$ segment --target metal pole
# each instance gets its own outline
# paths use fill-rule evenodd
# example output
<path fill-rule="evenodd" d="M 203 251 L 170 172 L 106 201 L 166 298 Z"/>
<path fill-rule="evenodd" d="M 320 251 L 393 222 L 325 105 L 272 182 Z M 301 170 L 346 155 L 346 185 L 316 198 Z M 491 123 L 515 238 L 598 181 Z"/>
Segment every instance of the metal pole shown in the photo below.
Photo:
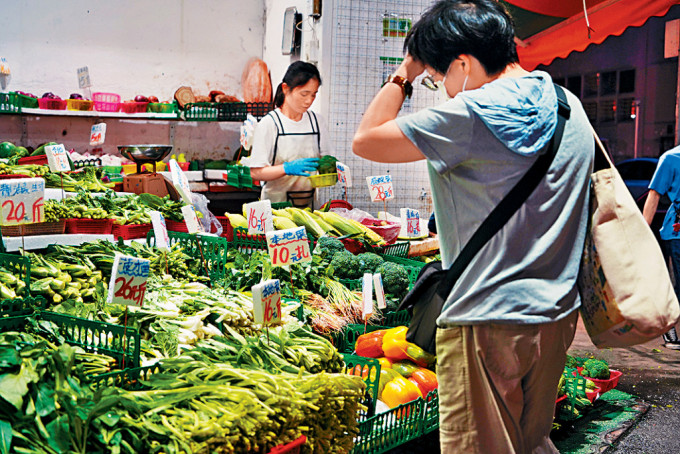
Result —
<path fill-rule="evenodd" d="M 634 108 L 635 118 L 634 144 L 634 158 L 638 158 L 638 143 L 639 133 L 640 111 L 640 100 L 634 100 L 633 104 Z"/>

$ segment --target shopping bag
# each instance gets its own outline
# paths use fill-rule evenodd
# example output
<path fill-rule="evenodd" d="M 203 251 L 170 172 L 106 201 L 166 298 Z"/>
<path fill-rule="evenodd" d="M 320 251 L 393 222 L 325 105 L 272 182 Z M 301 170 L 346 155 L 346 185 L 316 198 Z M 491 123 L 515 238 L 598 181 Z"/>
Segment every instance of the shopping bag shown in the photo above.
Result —
<path fill-rule="evenodd" d="M 646 342 L 662 335 L 676 324 L 680 316 L 680 307 L 658 242 L 597 136 L 594 135 L 599 148 L 604 154 L 610 166 L 591 174 L 590 223 L 585 243 L 578 283 L 582 304 L 580 312 L 585 326 L 592 341 L 598 348 L 613 347 L 624 347 Z"/>

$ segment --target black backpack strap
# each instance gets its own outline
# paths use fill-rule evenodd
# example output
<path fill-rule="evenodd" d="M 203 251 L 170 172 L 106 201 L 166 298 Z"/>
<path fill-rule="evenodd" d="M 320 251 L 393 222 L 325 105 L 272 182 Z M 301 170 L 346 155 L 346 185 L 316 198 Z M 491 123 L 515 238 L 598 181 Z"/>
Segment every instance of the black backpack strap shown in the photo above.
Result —
<path fill-rule="evenodd" d="M 555 84 L 558 100 L 558 121 L 554 134 L 544 150 L 529 170 L 502 200 L 481 224 L 448 270 L 438 290 L 439 295 L 446 300 L 457 280 L 482 247 L 500 230 L 523 204 L 545 176 L 555 156 L 563 135 L 566 121 L 570 116 L 570 108 L 564 90 Z"/>
<path fill-rule="evenodd" d="M 273 155 L 271 165 L 275 165 L 275 161 L 278 149 L 278 139 L 281 134 L 285 134 L 282 122 L 277 112 L 272 109 L 267 115 L 272 117 L 277 131 L 275 141 Z"/>
<path fill-rule="evenodd" d="M 307 112 L 309 117 L 312 130 L 317 136 L 317 144 L 319 151 L 320 152 L 321 152 L 320 143 L 320 131 L 317 117 L 315 113 L 309 110 Z M 312 118 L 314 119 L 314 123 L 311 122 Z"/>

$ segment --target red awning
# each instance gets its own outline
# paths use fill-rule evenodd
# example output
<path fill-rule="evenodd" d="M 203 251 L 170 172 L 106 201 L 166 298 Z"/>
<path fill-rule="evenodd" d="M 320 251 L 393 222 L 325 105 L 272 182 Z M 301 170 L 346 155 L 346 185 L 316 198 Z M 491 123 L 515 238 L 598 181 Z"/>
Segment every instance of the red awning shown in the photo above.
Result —
<path fill-rule="evenodd" d="M 533 13 L 556 18 L 565 18 L 561 22 L 518 42 L 518 52 L 521 66 L 530 71 L 540 64 L 547 65 L 556 58 L 564 58 L 574 51 L 583 51 L 591 44 L 600 44 L 609 36 L 618 36 L 631 26 L 642 26 L 651 16 L 664 16 L 672 5 L 680 4 L 680 0 L 585 0 L 588 7 L 587 16 L 590 26 L 589 31 L 583 9 L 583 0 L 504 0 L 508 3 Z"/>

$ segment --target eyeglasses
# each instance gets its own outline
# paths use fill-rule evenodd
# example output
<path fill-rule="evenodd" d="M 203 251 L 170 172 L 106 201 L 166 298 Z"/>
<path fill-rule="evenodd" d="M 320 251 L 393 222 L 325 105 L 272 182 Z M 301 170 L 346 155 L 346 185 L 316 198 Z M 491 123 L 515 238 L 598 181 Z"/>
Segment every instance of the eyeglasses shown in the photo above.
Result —
<path fill-rule="evenodd" d="M 421 82 L 421 84 L 431 91 L 438 91 L 439 89 L 434 79 L 431 75 L 428 74 L 428 75 L 423 78 Z"/>

